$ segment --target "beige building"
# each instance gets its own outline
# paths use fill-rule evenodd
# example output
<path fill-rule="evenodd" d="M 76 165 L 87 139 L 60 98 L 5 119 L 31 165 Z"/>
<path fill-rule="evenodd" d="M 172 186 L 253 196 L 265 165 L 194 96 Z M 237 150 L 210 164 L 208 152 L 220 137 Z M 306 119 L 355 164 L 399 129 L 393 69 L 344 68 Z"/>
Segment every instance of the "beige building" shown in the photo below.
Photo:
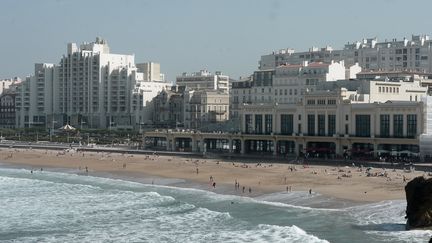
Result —
<path fill-rule="evenodd" d="M 422 102 L 408 101 L 389 101 L 382 103 L 360 103 L 350 100 L 346 95 L 346 88 L 336 91 L 319 91 L 307 93 L 303 101 L 296 104 L 258 104 L 244 105 L 243 116 L 242 132 L 246 134 L 259 135 L 245 143 L 246 151 L 257 152 L 270 152 L 274 154 L 289 153 L 300 155 L 307 154 L 311 156 L 332 157 L 347 155 L 352 155 L 368 157 L 377 156 L 388 156 L 392 155 L 409 156 L 419 156 L 419 137 L 424 131 L 424 110 Z"/>
<path fill-rule="evenodd" d="M 156 127 L 163 128 L 168 128 L 183 127 L 184 117 L 184 91 L 185 86 L 172 86 L 171 89 L 165 89 L 160 92 L 152 101 L 153 105 L 152 125 Z"/>
<path fill-rule="evenodd" d="M 185 113 L 184 116 L 184 124 L 185 128 L 204 130 L 210 130 L 214 128 L 223 123 L 229 119 L 229 94 L 225 92 L 221 91 L 209 91 L 199 90 L 197 91 L 189 91 L 185 93 L 184 100 Z"/>

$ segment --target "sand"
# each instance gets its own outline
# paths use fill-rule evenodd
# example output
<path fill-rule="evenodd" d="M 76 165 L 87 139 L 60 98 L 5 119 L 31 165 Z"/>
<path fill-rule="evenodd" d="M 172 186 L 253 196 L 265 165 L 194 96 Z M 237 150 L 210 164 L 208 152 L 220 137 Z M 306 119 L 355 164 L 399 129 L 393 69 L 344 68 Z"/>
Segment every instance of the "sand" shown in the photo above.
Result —
<path fill-rule="evenodd" d="M 234 194 L 246 196 L 254 196 L 276 192 L 285 192 L 290 189 L 294 191 L 309 191 L 340 199 L 348 200 L 356 202 L 376 202 L 386 200 L 405 199 L 404 187 L 409 180 L 417 176 L 426 175 L 423 171 L 407 172 L 400 170 L 395 170 L 376 168 L 370 169 L 369 173 L 376 176 L 367 176 L 366 168 L 353 167 L 317 166 L 305 166 L 297 164 L 267 163 L 246 163 L 226 160 L 189 158 L 174 156 L 144 155 L 138 155 L 98 152 L 77 152 L 73 150 L 57 151 L 49 150 L 1 148 L 0 153 L 0 162 L 37 170 L 44 168 L 66 168 L 74 170 L 81 174 L 87 174 L 86 167 L 89 175 L 95 175 L 102 172 L 117 175 L 130 175 L 136 177 L 146 177 L 182 179 L 188 181 L 201 184 L 205 189 L 216 190 L 212 185 L 214 181 L 217 188 L 221 186 L 232 188 Z M 240 186 L 238 190 L 234 190 L 236 180 Z M 384 172 L 388 175 L 381 176 Z M 253 193 L 248 193 L 250 188 Z M 157 178 L 154 183 L 158 183 Z"/>

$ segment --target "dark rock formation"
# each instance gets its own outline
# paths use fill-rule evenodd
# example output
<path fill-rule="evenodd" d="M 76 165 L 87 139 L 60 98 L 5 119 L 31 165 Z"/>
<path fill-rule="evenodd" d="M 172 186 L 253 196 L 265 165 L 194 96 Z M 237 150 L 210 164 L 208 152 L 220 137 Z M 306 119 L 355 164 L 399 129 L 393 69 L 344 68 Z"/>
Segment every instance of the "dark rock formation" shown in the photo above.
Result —
<path fill-rule="evenodd" d="M 423 177 L 416 177 L 407 184 L 405 188 L 407 203 L 406 215 L 407 221 L 407 229 L 421 228 L 432 227 L 432 178 L 426 179 Z"/>

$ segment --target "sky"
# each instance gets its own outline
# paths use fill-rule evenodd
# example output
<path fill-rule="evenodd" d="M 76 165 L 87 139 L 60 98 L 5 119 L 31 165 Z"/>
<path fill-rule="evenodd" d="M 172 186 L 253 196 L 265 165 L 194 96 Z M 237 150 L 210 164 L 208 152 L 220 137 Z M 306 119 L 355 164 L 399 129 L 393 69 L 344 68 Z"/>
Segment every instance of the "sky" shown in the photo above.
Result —
<path fill-rule="evenodd" d="M 135 54 L 135 63 L 151 61 L 161 63 L 161 70 L 169 80 L 174 81 L 176 76 L 184 72 L 192 73 L 206 68 L 209 72 L 221 71 L 235 79 L 249 75 L 258 69 L 258 62 L 261 56 L 278 49 L 293 48 L 297 51 L 304 51 L 314 46 L 321 47 L 329 45 L 336 49 L 342 49 L 344 44 L 365 38 L 376 37 L 380 40 L 410 38 L 412 34 L 425 34 L 432 35 L 432 25 L 429 19 L 432 0 L 363 0 L 359 1 L 341 0 L 154 0 L 46 0 L 42 1 L 28 0 L 0 0 L 0 79 L 11 78 L 17 76 L 22 78 L 34 72 L 34 63 L 59 63 L 61 56 L 66 53 L 66 45 L 71 42 L 80 43 L 94 41 L 98 35 L 107 41 L 113 54 Z"/>

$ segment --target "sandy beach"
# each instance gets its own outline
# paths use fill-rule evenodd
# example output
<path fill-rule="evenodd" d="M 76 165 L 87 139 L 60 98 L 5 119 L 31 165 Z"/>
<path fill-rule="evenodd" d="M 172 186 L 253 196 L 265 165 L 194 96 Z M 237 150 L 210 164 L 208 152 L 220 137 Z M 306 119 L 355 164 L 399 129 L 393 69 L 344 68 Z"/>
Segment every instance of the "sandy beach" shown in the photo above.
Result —
<path fill-rule="evenodd" d="M 49 150 L 2 148 L 0 152 L 0 162 L 16 166 L 37 170 L 44 168 L 67 168 L 82 174 L 96 175 L 98 173 L 107 173 L 124 176 L 152 178 L 152 183 L 158 184 L 158 178 L 165 178 L 180 179 L 199 184 L 205 189 L 217 191 L 218 187 L 232 188 L 233 194 L 248 196 L 258 196 L 264 194 L 277 192 L 306 191 L 316 192 L 326 196 L 357 202 L 376 202 L 386 200 L 405 199 L 404 187 L 409 180 L 417 176 L 426 175 L 421 171 L 409 172 L 405 171 L 377 168 L 370 169 L 358 167 L 315 166 L 311 166 L 295 164 L 277 163 L 245 163 L 233 160 L 201 159 L 172 156 L 148 155 L 137 155 L 113 153 L 78 152 L 74 150 L 57 151 Z"/>

